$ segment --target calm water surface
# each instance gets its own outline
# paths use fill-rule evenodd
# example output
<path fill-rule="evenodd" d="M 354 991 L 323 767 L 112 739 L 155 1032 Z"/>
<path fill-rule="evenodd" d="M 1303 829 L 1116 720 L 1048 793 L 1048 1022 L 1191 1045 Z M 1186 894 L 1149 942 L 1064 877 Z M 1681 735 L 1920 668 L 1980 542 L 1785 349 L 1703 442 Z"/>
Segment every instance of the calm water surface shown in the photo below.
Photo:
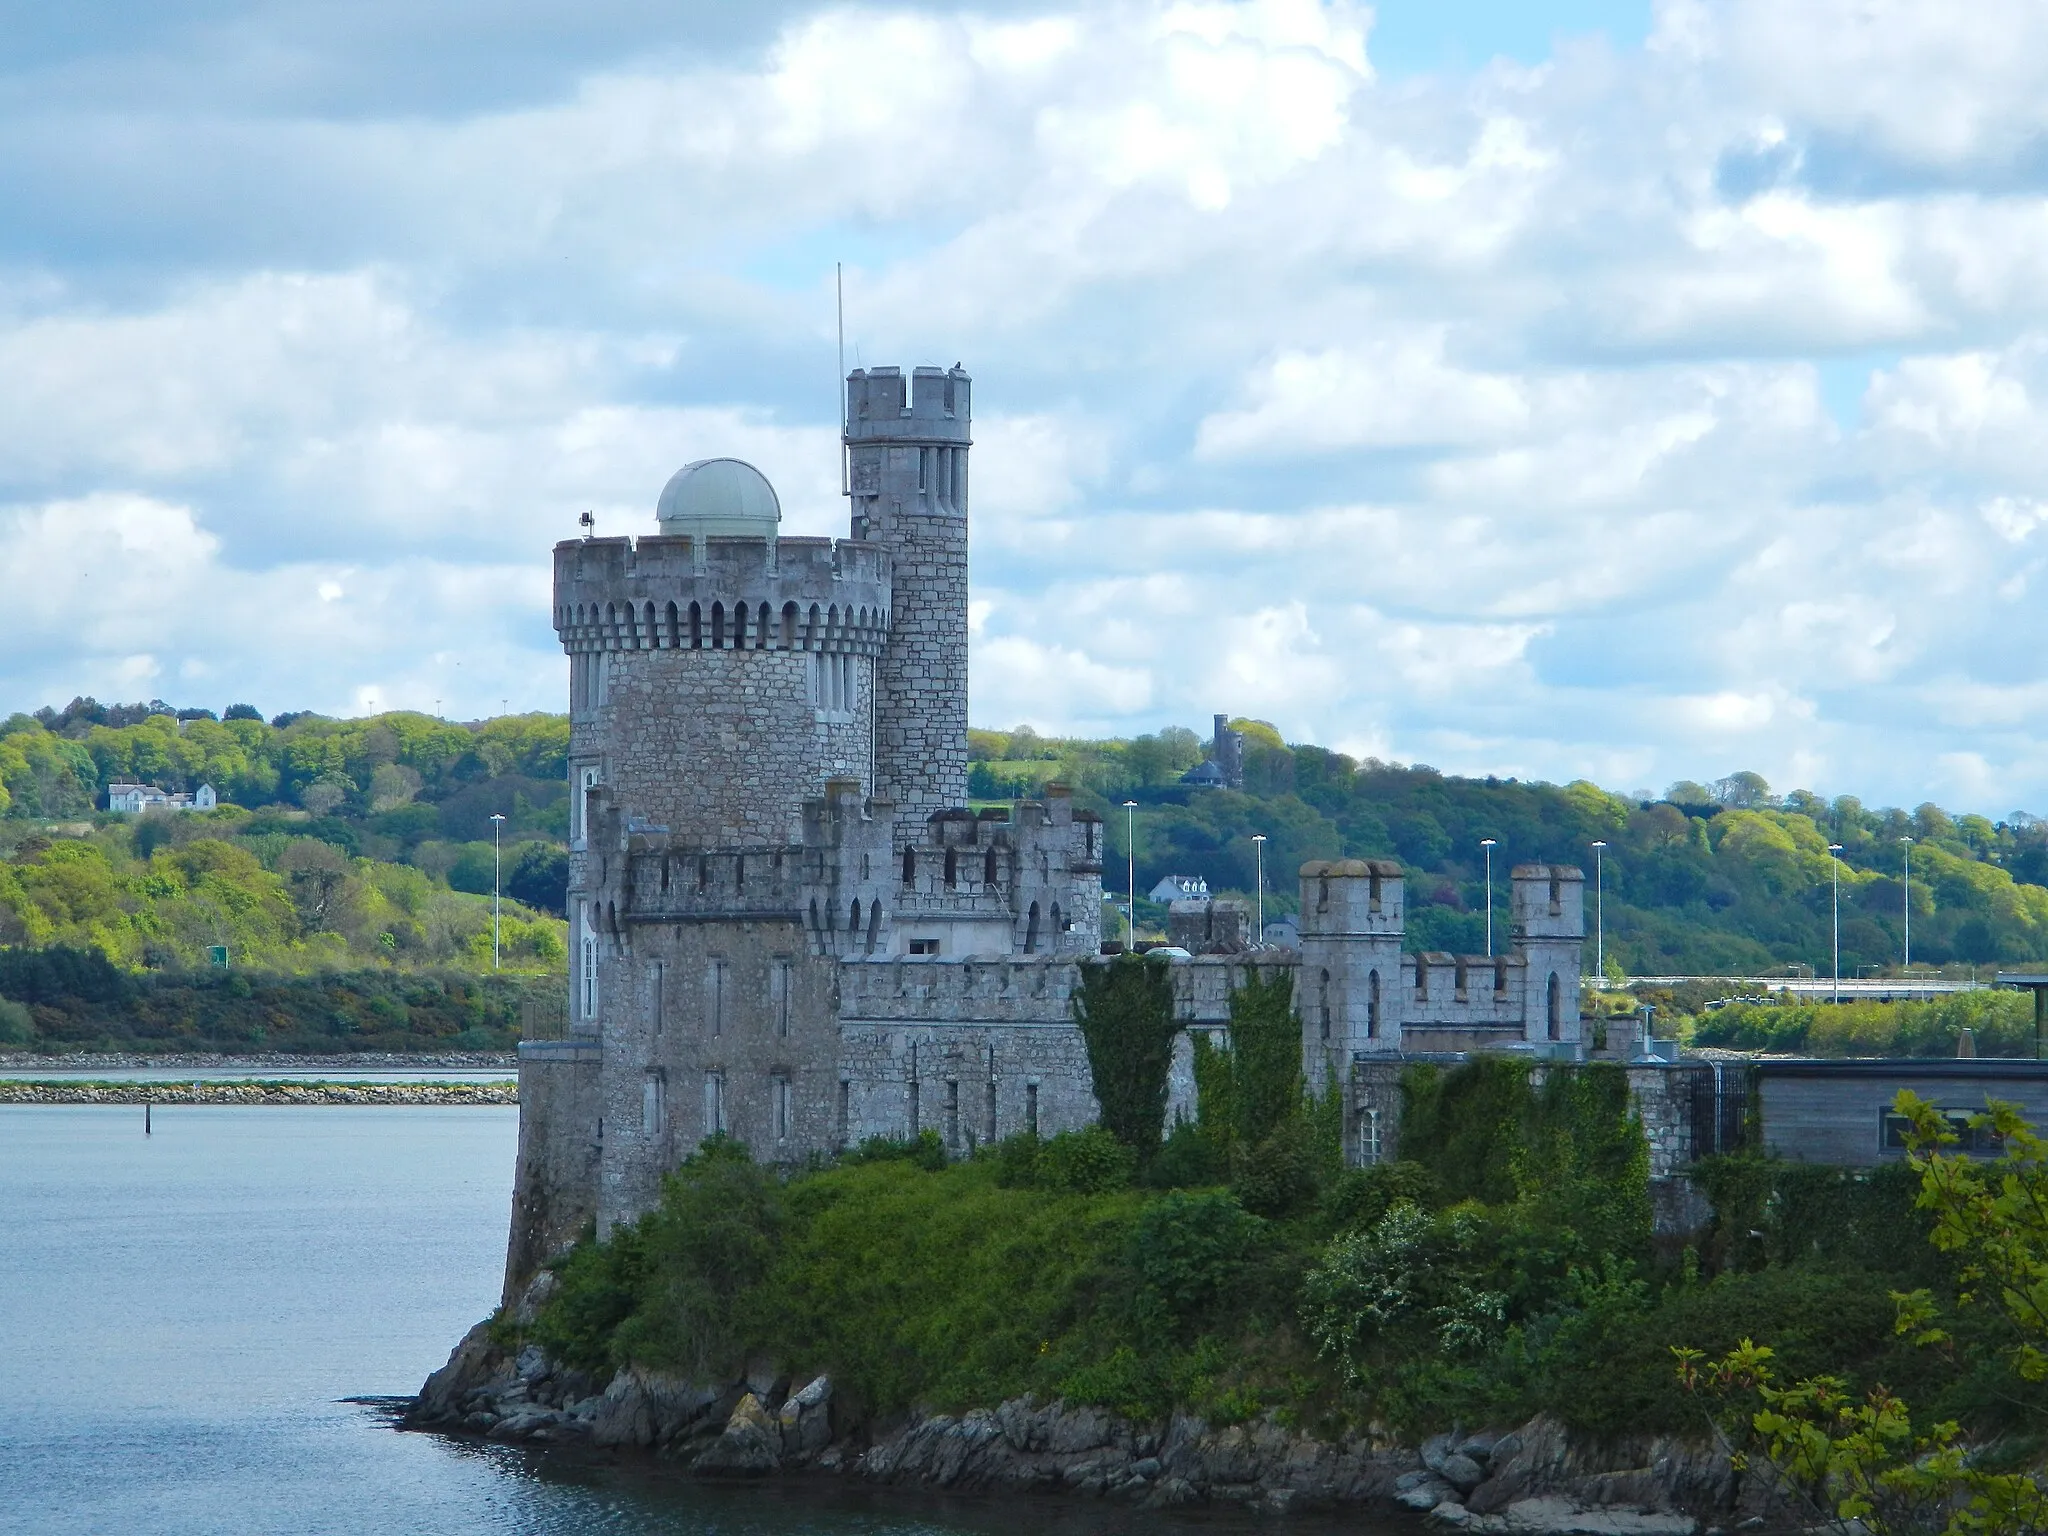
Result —
<path fill-rule="evenodd" d="M 515 1109 L 190 1107 L 158 1113 L 150 1138 L 127 1108 L 0 1107 L 0 1532 L 194 1536 L 200 1533 L 376 1533 L 380 1536 L 585 1533 L 817 1533 L 822 1536 L 1191 1529 L 1090 1508 L 1037 1503 L 1015 1508 L 789 1490 L 704 1488 L 676 1478 L 392 1431 L 378 1414 L 343 1398 L 409 1394 L 495 1300 L 509 1200 L 517 1115 Z"/>

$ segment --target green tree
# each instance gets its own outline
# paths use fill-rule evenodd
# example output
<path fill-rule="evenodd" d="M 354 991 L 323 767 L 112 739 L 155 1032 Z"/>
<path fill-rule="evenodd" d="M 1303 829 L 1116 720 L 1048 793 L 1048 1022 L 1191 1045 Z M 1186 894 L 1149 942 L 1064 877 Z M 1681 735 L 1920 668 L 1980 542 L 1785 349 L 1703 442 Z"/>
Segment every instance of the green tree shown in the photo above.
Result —
<path fill-rule="evenodd" d="M 1163 1132 L 1173 1037 L 1181 1027 L 1174 1017 L 1173 983 L 1167 962 L 1128 955 L 1080 967 L 1082 981 L 1072 1000 L 1073 1015 L 1084 1037 L 1102 1125 L 1146 1165 L 1159 1147 Z"/>

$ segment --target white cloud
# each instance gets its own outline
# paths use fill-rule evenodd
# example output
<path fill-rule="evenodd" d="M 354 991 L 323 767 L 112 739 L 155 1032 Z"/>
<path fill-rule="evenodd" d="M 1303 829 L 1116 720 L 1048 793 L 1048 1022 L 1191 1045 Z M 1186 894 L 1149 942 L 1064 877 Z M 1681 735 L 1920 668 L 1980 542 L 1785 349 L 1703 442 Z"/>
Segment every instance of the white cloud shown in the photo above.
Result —
<path fill-rule="evenodd" d="M 590 509 L 606 533 L 644 527 L 665 478 L 687 459 L 733 452 L 770 474 L 794 534 L 839 530 L 831 263 L 846 263 L 849 363 L 965 362 L 976 377 L 975 713 L 993 724 L 1140 730 L 1226 708 L 1276 719 L 1297 736 L 1457 769 L 1656 783 L 1740 766 L 1910 805 L 1934 792 L 2048 808 L 2048 761 L 2033 661 L 2048 641 L 2031 599 L 2048 491 L 2048 205 L 2042 183 L 2048 20 L 2026 0 L 1945 12 L 1896 0 L 1665 0 L 1650 45 L 1394 82 L 1374 71 L 1370 11 L 1349 2 L 1127 0 L 999 14 L 799 4 L 717 53 L 653 23 L 487 93 L 401 98 L 360 51 L 344 63 L 257 35 L 174 66 L 110 43 L 61 77 L 18 62 L 0 94 L 0 583 L 0 712 L 85 692 L 208 690 L 281 707 L 557 705 L 562 667 L 546 625 L 547 547 Z"/>

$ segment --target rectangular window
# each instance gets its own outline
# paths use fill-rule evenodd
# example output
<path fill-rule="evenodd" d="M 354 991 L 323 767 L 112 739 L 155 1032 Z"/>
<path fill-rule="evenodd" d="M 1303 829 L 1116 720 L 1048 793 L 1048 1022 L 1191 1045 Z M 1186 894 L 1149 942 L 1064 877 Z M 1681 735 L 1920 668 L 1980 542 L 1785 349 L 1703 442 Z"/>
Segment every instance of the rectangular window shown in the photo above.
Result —
<path fill-rule="evenodd" d="M 920 1082 L 913 1076 L 908 1083 L 908 1134 L 914 1138 L 920 1129 Z"/>
<path fill-rule="evenodd" d="M 1973 1110 L 1949 1109 L 1940 1112 L 1958 1138 L 1955 1144 L 1942 1150 L 1963 1154 L 1997 1156 L 2004 1152 L 2004 1140 L 1988 1127 L 1981 1129 L 1972 1126 Z M 1911 1128 L 1910 1120 L 1888 1109 L 1880 1110 L 1880 1149 L 1886 1152 L 1903 1152 L 1907 1150 L 1907 1134 Z"/>
<path fill-rule="evenodd" d="M 708 960 L 704 977 L 704 1016 L 706 1029 L 710 1036 L 717 1037 L 722 1034 L 726 971 L 726 960 L 722 957 L 713 956 Z"/>
<path fill-rule="evenodd" d="M 579 950 L 578 955 L 578 985 L 580 1018 L 595 1021 L 598 1011 L 598 947 L 590 902 L 580 901 L 578 905 Z"/>
<path fill-rule="evenodd" d="M 945 1140 L 948 1147 L 957 1147 L 960 1143 L 959 1106 L 959 1082 L 950 1078 L 946 1083 Z"/>
<path fill-rule="evenodd" d="M 572 774 L 572 790 L 570 807 L 572 844 L 581 848 L 588 836 L 588 799 L 601 781 L 600 768 L 593 764 L 584 764 L 577 767 Z"/>
<path fill-rule="evenodd" d="M 722 1074 L 714 1071 L 705 1074 L 703 1090 L 703 1134 L 707 1137 L 723 1133 L 726 1129 L 725 1105 Z"/>
<path fill-rule="evenodd" d="M 648 1004 L 650 1033 L 658 1037 L 663 1031 L 664 992 L 664 963 L 656 962 L 648 967 Z"/>
<path fill-rule="evenodd" d="M 771 1081 L 775 1134 L 778 1141 L 787 1141 L 793 1133 L 793 1094 L 791 1080 L 786 1076 L 776 1076 Z"/>
<path fill-rule="evenodd" d="M 836 1138 L 838 1146 L 845 1147 L 850 1143 L 851 1123 L 851 1081 L 843 1078 L 838 1085 L 838 1101 L 836 1121 Z"/>
<path fill-rule="evenodd" d="M 1039 1109 L 1039 1086 L 1035 1081 L 1026 1084 L 1026 1129 L 1031 1136 L 1036 1137 L 1040 1134 Z"/>
<path fill-rule="evenodd" d="M 646 1076 L 643 1083 L 642 1130 L 644 1135 L 650 1139 L 660 1137 L 665 1129 L 664 1081 L 661 1072 L 651 1071 Z"/>
<path fill-rule="evenodd" d="M 911 939 L 908 943 L 908 952 L 912 955 L 938 956 L 939 952 L 939 939 L 931 939 Z"/>
<path fill-rule="evenodd" d="M 790 1034 L 791 1000 L 793 977 L 793 963 L 790 959 L 778 957 L 771 961 L 769 977 L 769 1002 L 776 1035 L 785 1038 Z"/>
<path fill-rule="evenodd" d="M 1365 1166 L 1375 1166 L 1381 1162 L 1383 1150 L 1380 1116 L 1380 1110 L 1376 1108 L 1367 1108 L 1362 1115 L 1359 1128 L 1360 1165 Z"/>

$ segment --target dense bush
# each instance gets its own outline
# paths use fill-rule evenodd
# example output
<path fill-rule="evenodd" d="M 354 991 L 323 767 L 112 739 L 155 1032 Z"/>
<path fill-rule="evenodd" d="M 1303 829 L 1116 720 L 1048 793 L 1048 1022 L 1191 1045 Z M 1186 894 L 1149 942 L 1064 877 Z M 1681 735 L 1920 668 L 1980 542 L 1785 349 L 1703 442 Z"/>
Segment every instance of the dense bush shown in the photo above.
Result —
<path fill-rule="evenodd" d="M 110 1050 L 154 1052 L 230 1051 L 337 1052 L 388 1051 L 506 1051 L 518 1040 L 524 1004 L 558 1007 L 559 980 L 443 972 L 352 971 L 305 977 L 218 970 L 125 976 L 92 952 L 55 956 L 0 949 L 0 1008 L 17 1009 L 30 1021 L 28 1031 L 0 1027 L 0 1042 L 49 1051 Z"/>
<path fill-rule="evenodd" d="M 1693 1045 L 1832 1056 L 1955 1057 L 1962 1029 L 1970 1030 L 1977 1055 L 2031 1058 L 2035 1052 L 2033 1000 L 2023 992 L 1986 989 L 1924 1002 L 1857 1002 L 1805 1004 L 1737 1001 L 1701 1014 L 1692 1028 Z"/>

